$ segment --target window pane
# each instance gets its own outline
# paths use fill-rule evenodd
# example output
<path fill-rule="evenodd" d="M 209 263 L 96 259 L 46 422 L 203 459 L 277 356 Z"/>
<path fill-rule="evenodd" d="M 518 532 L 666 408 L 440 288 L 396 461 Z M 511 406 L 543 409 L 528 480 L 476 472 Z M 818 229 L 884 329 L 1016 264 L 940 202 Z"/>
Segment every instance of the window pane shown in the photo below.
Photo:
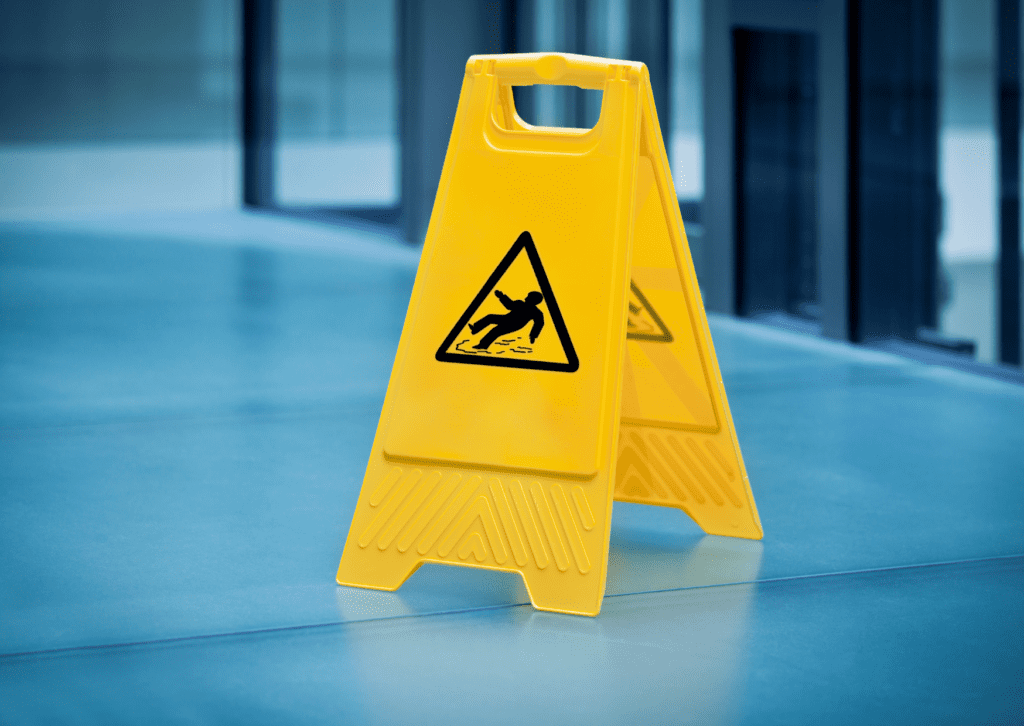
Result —
<path fill-rule="evenodd" d="M 971 339 L 976 343 L 978 360 L 992 362 L 998 357 L 996 347 L 997 216 L 996 185 L 997 137 L 995 123 L 995 0 L 941 0 L 940 114 L 940 187 L 943 198 L 943 222 L 939 245 L 940 287 L 940 330 L 949 337 Z"/>
<path fill-rule="evenodd" d="M 673 178 L 680 201 L 700 202 L 704 194 L 703 153 L 702 0 L 674 0 L 672 4 L 672 31 L 670 47 L 672 72 L 671 77 L 672 91 L 671 134 L 664 134 L 669 141 Z"/>
<path fill-rule="evenodd" d="M 277 132 L 275 142 L 275 196 L 278 203 L 287 206 L 321 206 L 344 207 L 391 206 L 399 202 L 399 185 L 396 93 L 397 85 L 395 3 L 376 0 L 279 0 L 277 22 L 278 83 L 277 88 Z"/>
<path fill-rule="evenodd" d="M 0 3 L 0 184 L 0 212 L 8 215 L 236 207 L 240 198 L 238 89 L 239 45 L 239 3 L 234 0 L 183 0 L 171 3 L 125 3 L 118 0 L 6 0 Z"/>

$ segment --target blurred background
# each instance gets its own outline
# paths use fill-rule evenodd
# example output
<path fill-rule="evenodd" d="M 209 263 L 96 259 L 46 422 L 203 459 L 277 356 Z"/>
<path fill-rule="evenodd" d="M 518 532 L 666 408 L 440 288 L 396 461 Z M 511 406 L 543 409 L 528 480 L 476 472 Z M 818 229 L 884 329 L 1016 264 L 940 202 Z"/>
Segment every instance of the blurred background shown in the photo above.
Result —
<path fill-rule="evenodd" d="M 13 224 L 190 215 L 199 221 L 256 211 L 343 226 L 373 226 L 416 246 L 422 242 L 456 106 L 465 58 L 473 53 L 564 51 L 643 61 L 649 66 L 680 204 L 707 307 L 833 338 L 869 343 L 962 366 L 1021 366 L 1020 90 L 1020 3 L 1001 0 L 495 0 L 183 0 L 173 3 L 101 0 L 8 0 L 0 5 L 0 221 Z M 535 124 L 586 127 L 598 122 L 601 92 L 540 86 L 516 90 L 522 118 Z"/>
<path fill-rule="evenodd" d="M 575 712 L 574 722 L 706 724 L 1024 723 L 1024 370 L 1021 366 L 1021 0 L 0 0 L 0 723 L 545 723 Z M 507 571 L 427 563 L 394 594 L 337 586 L 334 578 L 367 469 L 470 54 L 565 51 L 646 63 L 679 203 L 738 440 L 765 535 L 762 542 L 706 535 L 681 509 L 616 502 L 607 537 L 607 597 L 599 620 L 532 611 L 522 578 Z M 370 526 L 437 542 L 500 542 L 485 524 L 499 474 L 438 483 L 446 462 L 401 458 L 372 496 L 389 496 Z M 649 429 L 620 440 L 623 477 L 681 482 L 697 501 L 733 506 L 712 492 L 732 490 L 685 429 Z M 526 123 L 580 128 L 600 124 L 601 92 L 542 85 L 515 89 L 515 106 Z M 541 520 L 553 554 L 575 541 L 556 499 L 558 519 Z M 550 473 L 521 470 L 511 449 L 503 466 L 478 469 L 530 477 L 532 497 Z M 603 478 L 570 476 L 574 493 L 610 499 Z M 450 550 L 466 565 L 477 546 Z M 481 437 L 503 436 L 474 421 Z"/>

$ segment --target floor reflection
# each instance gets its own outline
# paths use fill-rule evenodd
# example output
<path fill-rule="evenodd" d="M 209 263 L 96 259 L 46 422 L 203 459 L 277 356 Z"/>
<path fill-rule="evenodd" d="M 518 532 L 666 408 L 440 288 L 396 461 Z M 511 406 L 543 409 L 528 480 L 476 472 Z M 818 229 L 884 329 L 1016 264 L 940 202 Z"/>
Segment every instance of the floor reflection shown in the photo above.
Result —
<path fill-rule="evenodd" d="M 505 606 L 529 604 L 530 600 L 522 578 L 518 573 L 502 572 L 476 568 L 425 562 L 397 591 L 390 592 L 343 586 L 337 588 L 338 615 L 344 622 L 411 615 L 475 610 Z"/>
<path fill-rule="evenodd" d="M 338 586 L 335 593 L 339 617 L 342 622 L 353 622 L 385 618 L 410 616 L 416 614 L 415 610 L 405 601 L 400 592 L 391 593 L 373 590 L 355 588 L 342 586 Z"/>
<path fill-rule="evenodd" d="M 607 598 L 603 612 L 595 619 L 534 611 L 529 605 L 477 609 L 428 617 L 396 618 L 352 624 L 343 631 L 346 648 L 351 649 L 352 685 L 359 694 L 402 693 L 402 698 L 385 704 L 391 721 L 423 723 L 547 723 L 557 713 L 560 722 L 733 724 L 742 719 L 743 687 L 747 678 L 750 622 L 756 584 L 744 584 Z M 706 563 L 719 557 L 707 547 L 692 559 Z"/>
<path fill-rule="evenodd" d="M 278 265 L 275 252 L 255 247 L 242 247 L 237 254 L 237 281 L 236 296 L 237 300 L 235 326 L 241 340 L 251 346 L 259 347 L 260 341 L 272 336 L 276 331 L 274 318 L 279 301 L 278 286 Z"/>
<path fill-rule="evenodd" d="M 672 723 L 732 724 L 740 721 L 750 646 L 751 618 L 757 584 L 741 584 L 722 587 L 699 588 L 640 596 L 607 598 L 603 615 L 605 636 L 613 643 L 622 643 L 621 650 L 635 660 L 639 654 L 644 660 L 642 667 L 633 666 L 616 656 L 616 671 L 626 682 L 621 685 L 646 712 L 672 715 Z"/>
<path fill-rule="evenodd" d="M 604 595 L 618 595 L 755 582 L 761 570 L 761 557 L 765 547 L 760 542 L 710 535 L 673 535 L 668 531 L 621 529 L 613 530 L 608 555 L 608 584 Z"/>

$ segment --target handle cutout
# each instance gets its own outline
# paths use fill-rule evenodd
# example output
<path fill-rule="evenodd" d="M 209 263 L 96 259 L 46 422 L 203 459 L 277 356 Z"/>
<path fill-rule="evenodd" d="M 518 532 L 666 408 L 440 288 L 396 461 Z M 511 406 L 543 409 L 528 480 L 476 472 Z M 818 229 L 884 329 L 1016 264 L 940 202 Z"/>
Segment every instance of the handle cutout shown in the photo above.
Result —
<path fill-rule="evenodd" d="M 530 86 L 513 86 L 514 110 L 526 124 L 539 127 L 590 130 L 596 125 L 600 117 L 603 95 L 603 90 L 587 89 L 570 85 L 555 85 L 538 84 Z"/>
<path fill-rule="evenodd" d="M 619 61 L 566 54 L 538 54 L 472 56 L 467 63 L 467 73 L 477 76 L 491 76 L 493 80 L 480 89 L 489 89 L 491 109 L 483 130 L 489 144 L 497 148 L 575 155 L 591 153 L 601 145 L 606 131 L 605 104 L 617 104 L 625 88 L 641 83 L 645 70 L 641 62 Z M 620 121 L 617 117 L 612 120 L 613 133 L 618 133 Z"/>

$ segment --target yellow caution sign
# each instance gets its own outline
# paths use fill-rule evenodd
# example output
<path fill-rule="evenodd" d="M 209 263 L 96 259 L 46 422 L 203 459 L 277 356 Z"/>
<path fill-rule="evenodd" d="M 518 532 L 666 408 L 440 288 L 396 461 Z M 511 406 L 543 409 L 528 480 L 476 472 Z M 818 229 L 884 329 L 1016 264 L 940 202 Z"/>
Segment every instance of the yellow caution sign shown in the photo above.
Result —
<path fill-rule="evenodd" d="M 682 508 L 708 533 L 758 539 L 762 532 L 725 395 L 685 235 L 644 64 L 561 54 L 525 54 L 470 57 L 418 273 L 367 470 L 337 575 L 339 584 L 394 591 L 425 561 L 521 573 L 535 608 L 596 616 L 604 594 L 613 499 Z M 604 91 L 600 120 L 591 130 L 532 127 L 515 114 L 512 85 L 567 84 Z"/>

